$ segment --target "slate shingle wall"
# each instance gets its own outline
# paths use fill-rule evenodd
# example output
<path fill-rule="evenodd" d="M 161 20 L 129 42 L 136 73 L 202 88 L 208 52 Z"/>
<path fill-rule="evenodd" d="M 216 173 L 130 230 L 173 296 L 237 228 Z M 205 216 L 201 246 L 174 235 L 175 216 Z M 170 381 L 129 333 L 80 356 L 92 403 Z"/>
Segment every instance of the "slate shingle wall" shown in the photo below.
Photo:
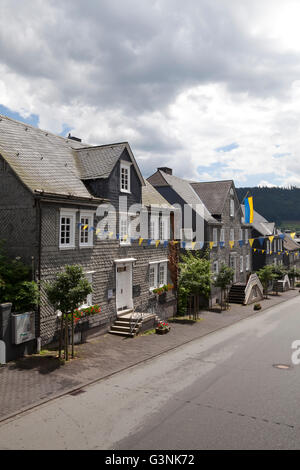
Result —
<path fill-rule="evenodd" d="M 62 250 L 58 249 L 60 206 L 43 205 L 42 211 L 43 215 L 42 232 L 42 251 L 41 274 L 43 282 L 54 279 L 57 272 L 62 271 L 65 265 L 78 264 L 82 266 L 85 271 L 94 271 L 93 278 L 93 303 L 101 306 L 101 313 L 94 318 L 94 326 L 105 332 L 116 317 L 116 300 L 115 291 L 112 299 L 108 301 L 108 290 L 116 287 L 115 265 L 113 260 L 127 258 L 133 258 L 137 260 L 133 268 L 133 290 L 136 289 L 137 295 L 133 297 L 134 306 L 137 311 L 148 312 L 157 312 L 163 319 L 176 313 L 176 302 L 174 297 L 168 304 L 157 304 L 157 299 L 149 290 L 149 262 L 168 259 L 168 249 L 162 246 L 158 247 L 144 245 L 140 247 L 137 241 L 130 246 L 121 246 L 118 240 L 98 240 L 94 232 L 94 248 L 79 249 L 79 230 L 76 226 L 75 250 Z M 47 304 L 42 285 L 43 301 L 41 308 L 41 335 L 43 344 L 50 342 L 53 338 L 57 327 L 56 317 L 52 307 Z M 78 210 L 76 223 L 80 222 Z"/>

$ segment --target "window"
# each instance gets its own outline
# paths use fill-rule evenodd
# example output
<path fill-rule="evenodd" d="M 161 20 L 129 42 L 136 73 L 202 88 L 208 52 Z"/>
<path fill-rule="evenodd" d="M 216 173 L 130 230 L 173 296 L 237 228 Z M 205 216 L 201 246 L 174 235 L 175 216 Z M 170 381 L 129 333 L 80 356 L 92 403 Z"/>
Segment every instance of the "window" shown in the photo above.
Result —
<path fill-rule="evenodd" d="M 159 240 L 168 240 L 169 238 L 169 221 L 168 217 L 164 216 L 161 216 L 159 220 Z"/>
<path fill-rule="evenodd" d="M 219 266 L 218 261 L 214 261 L 213 264 L 213 272 L 214 274 L 218 274 L 219 272 Z"/>
<path fill-rule="evenodd" d="M 234 229 L 230 229 L 230 241 L 234 241 L 235 234 L 234 233 Z"/>
<path fill-rule="evenodd" d="M 81 308 L 85 308 L 93 305 L 92 293 L 90 293 L 87 297 L 83 304 L 82 306 L 81 304 Z M 92 287 L 93 283 L 93 276 L 94 270 L 93 272 L 89 272 L 85 273 L 85 276 L 88 281 L 91 285 Z"/>
<path fill-rule="evenodd" d="M 249 234 L 248 229 L 245 229 L 245 244 L 248 244 L 249 242 Z"/>
<path fill-rule="evenodd" d="M 249 271 L 250 269 L 250 255 L 248 255 L 250 254 L 246 255 L 246 271 Z"/>
<path fill-rule="evenodd" d="M 149 273 L 149 287 L 151 291 L 155 288 L 160 287 L 166 284 L 167 284 L 168 272 L 168 261 L 166 260 L 162 260 L 164 261 L 160 261 L 150 262 Z"/>
<path fill-rule="evenodd" d="M 225 242 L 225 230 L 223 227 L 220 232 L 220 242 Z"/>
<path fill-rule="evenodd" d="M 234 217 L 234 212 L 235 208 L 234 199 L 231 198 L 230 201 L 230 217 Z"/>
<path fill-rule="evenodd" d="M 131 164 L 126 162 L 122 162 L 120 166 L 120 188 L 122 192 L 130 192 L 130 168 Z"/>
<path fill-rule="evenodd" d="M 59 245 L 60 249 L 70 249 L 75 248 L 75 229 L 76 211 L 68 210 L 61 210 L 60 215 L 60 234 Z"/>
<path fill-rule="evenodd" d="M 271 241 L 267 240 L 267 252 L 269 255 L 270 251 L 270 242 Z"/>
<path fill-rule="evenodd" d="M 239 240 L 243 240 L 243 231 L 240 227 L 239 234 Z"/>
<path fill-rule="evenodd" d="M 94 226 L 94 217 L 93 212 L 81 212 L 80 215 L 80 241 L 80 246 L 81 248 L 86 247 L 92 247 L 93 245 L 93 230 L 91 230 Z"/>
<path fill-rule="evenodd" d="M 213 239 L 214 245 L 212 246 L 216 247 L 217 246 L 218 238 L 218 230 L 217 228 L 213 228 Z"/>
<path fill-rule="evenodd" d="M 240 272 L 243 273 L 244 269 L 244 263 L 243 256 L 240 256 Z"/>
<path fill-rule="evenodd" d="M 181 230 L 180 228 L 180 232 L 181 240 L 184 241 L 192 241 L 193 239 L 193 232 L 192 228 L 182 228 Z"/>
<path fill-rule="evenodd" d="M 161 263 L 159 266 L 159 286 L 163 286 L 163 285 L 167 284 L 167 263 Z"/>
<path fill-rule="evenodd" d="M 160 230 L 159 221 L 159 217 L 156 213 L 156 215 L 151 215 L 150 221 L 150 225 L 149 236 L 150 240 L 154 240 L 152 241 L 158 240 L 159 236 L 159 228 Z"/>
<path fill-rule="evenodd" d="M 128 216 L 129 215 L 120 213 L 120 217 L 119 228 L 120 244 L 123 245 L 130 245 L 130 229 L 128 221 Z"/>

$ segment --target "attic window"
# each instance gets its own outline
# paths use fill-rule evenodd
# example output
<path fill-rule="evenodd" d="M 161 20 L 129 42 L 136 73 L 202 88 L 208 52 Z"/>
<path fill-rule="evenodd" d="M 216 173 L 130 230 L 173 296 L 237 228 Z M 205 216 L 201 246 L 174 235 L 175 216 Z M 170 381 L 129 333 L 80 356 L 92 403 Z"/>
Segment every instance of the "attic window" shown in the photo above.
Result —
<path fill-rule="evenodd" d="M 130 168 L 131 164 L 126 162 L 122 162 L 120 166 L 120 188 L 121 192 L 130 192 Z"/>

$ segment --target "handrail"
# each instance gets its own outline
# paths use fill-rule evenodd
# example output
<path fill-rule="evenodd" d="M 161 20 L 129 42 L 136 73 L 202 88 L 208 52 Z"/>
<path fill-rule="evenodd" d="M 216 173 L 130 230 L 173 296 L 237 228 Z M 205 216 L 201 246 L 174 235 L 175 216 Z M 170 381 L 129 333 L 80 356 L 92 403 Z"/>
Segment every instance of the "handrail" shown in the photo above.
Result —
<path fill-rule="evenodd" d="M 130 323 L 130 334 L 133 334 L 133 332 L 137 325 L 143 317 L 143 314 L 138 312 L 135 312 L 135 310 L 132 316 L 131 314 Z M 135 314 L 136 316 L 137 314 L 136 320 L 133 327 L 133 322 Z"/>
<path fill-rule="evenodd" d="M 256 273 L 250 275 L 246 288 L 245 289 L 245 297 L 244 304 L 247 304 L 253 287 L 256 285 L 260 291 L 263 297 L 263 287 L 261 282 L 258 277 Z"/>

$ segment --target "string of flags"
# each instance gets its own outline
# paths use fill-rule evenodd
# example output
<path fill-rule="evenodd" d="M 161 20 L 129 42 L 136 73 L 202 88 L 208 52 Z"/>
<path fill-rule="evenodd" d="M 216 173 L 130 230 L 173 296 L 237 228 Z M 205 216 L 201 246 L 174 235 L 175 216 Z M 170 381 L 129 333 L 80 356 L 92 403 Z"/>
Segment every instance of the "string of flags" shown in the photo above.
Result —
<path fill-rule="evenodd" d="M 148 245 L 148 246 L 155 245 L 157 249 L 161 244 L 165 249 L 171 244 L 175 245 L 180 244 L 180 247 L 184 249 L 195 250 L 203 250 L 205 243 L 210 250 L 219 246 L 222 250 L 226 245 L 225 241 L 206 241 L 208 242 L 198 241 L 194 242 L 168 240 L 150 239 L 140 237 L 136 238 L 130 237 L 129 235 L 121 236 L 120 234 L 116 234 L 116 239 L 121 240 L 125 242 L 129 240 L 133 243 L 138 241 L 139 246 Z M 262 237 L 250 238 L 246 240 L 229 240 L 228 244 L 231 250 L 237 245 L 241 247 L 248 243 L 254 253 L 259 253 L 264 254 L 264 253 L 281 255 L 282 254 L 287 254 L 291 251 L 284 249 L 275 251 L 263 249 L 265 240 L 269 240 L 272 245 L 275 235 Z M 89 228 L 89 225 L 84 225 L 78 222 L 78 227 L 85 231 L 94 231 L 98 237 L 102 231 L 93 227 Z M 103 230 L 102 233 L 106 239 L 112 239 L 115 234 L 114 232 Z M 258 240 L 261 248 L 253 247 L 255 240 Z M 287 236 L 285 234 L 281 234 L 277 237 L 282 240 Z M 295 239 L 296 232 L 289 234 L 292 239 Z M 300 251 L 293 251 L 298 257 Z"/>

